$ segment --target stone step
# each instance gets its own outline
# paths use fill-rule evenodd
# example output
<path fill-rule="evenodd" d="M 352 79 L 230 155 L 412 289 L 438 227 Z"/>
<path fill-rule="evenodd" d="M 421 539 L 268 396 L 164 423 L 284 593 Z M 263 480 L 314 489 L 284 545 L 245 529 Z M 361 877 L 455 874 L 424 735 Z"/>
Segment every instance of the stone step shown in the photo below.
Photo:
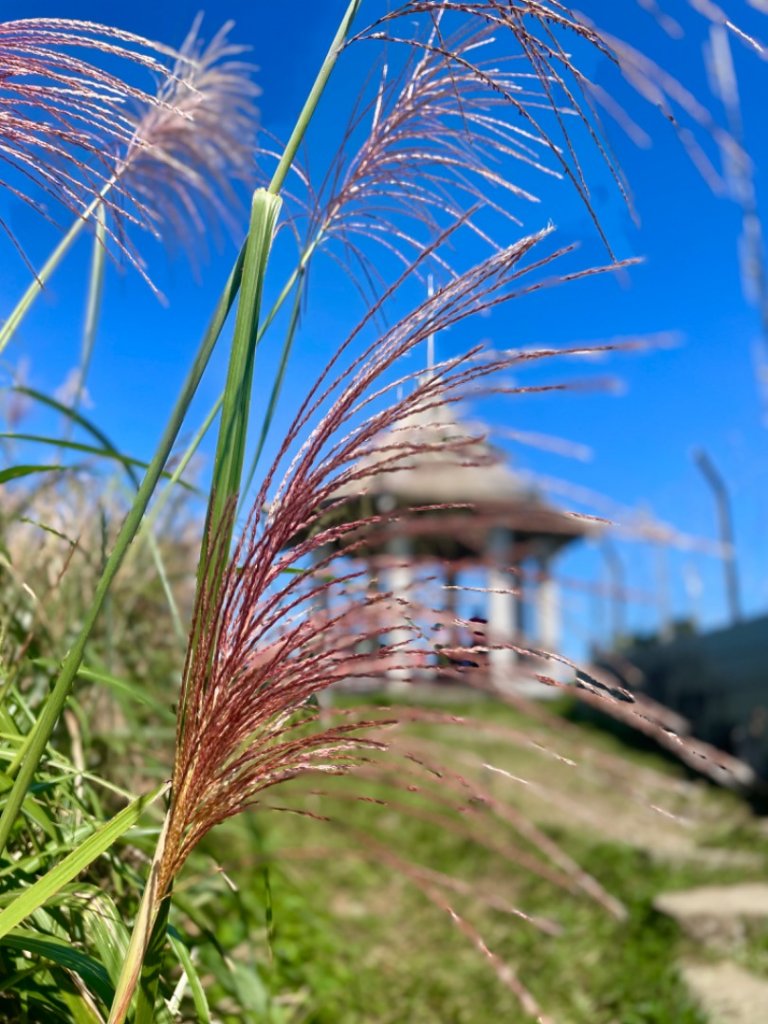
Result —
<path fill-rule="evenodd" d="M 729 948 L 744 941 L 751 927 L 768 921 L 768 884 L 757 882 L 749 882 L 731 885 L 715 885 L 659 894 L 654 901 L 654 908 L 675 920 L 683 932 L 695 941 L 714 948 Z"/>
<path fill-rule="evenodd" d="M 708 1018 L 710 1024 L 758 1024 L 768 1021 L 768 981 L 755 976 L 733 962 L 724 961 L 719 963 L 699 964 L 684 964 L 681 968 L 681 974 L 692 995 Z"/>

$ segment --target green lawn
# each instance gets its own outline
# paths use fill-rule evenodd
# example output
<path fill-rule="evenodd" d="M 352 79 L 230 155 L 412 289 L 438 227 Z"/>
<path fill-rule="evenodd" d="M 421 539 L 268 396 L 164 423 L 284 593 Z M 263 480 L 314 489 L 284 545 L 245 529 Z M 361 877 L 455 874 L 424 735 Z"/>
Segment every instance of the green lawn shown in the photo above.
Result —
<path fill-rule="evenodd" d="M 475 718 L 500 728 L 491 737 L 475 726 L 418 725 L 406 739 L 421 753 L 427 746 L 511 808 L 541 821 L 546 834 L 627 908 L 627 920 L 618 921 L 586 894 L 569 892 L 532 872 L 524 860 L 535 848 L 471 797 L 458 813 L 435 808 L 432 796 L 403 792 L 405 776 L 369 782 L 365 791 L 386 801 L 384 807 L 354 800 L 361 785 L 337 780 L 322 786 L 336 798 L 301 793 L 289 801 L 296 808 L 331 820 L 262 810 L 213 839 L 208 851 L 229 866 L 240 893 L 232 899 L 232 913 L 216 909 L 218 936 L 236 965 L 227 1024 L 270 1021 L 303 1024 L 474 1024 L 529 1020 L 486 956 L 440 904 L 450 904 L 527 987 L 547 1014 L 561 1024 L 698 1024 L 704 1020 L 690 1001 L 675 970 L 676 953 L 686 949 L 673 924 L 654 912 L 651 903 L 656 892 L 719 880 L 760 877 L 765 859 L 747 868 L 697 858 L 696 849 L 727 849 L 729 831 L 740 849 L 752 834 L 752 850 L 765 849 L 745 809 L 732 796 L 684 779 L 682 772 L 656 754 L 625 750 L 613 736 L 556 718 L 546 727 L 507 709 L 481 703 L 468 709 Z M 576 764 L 566 764 L 502 736 L 502 727 L 556 750 Z M 504 904 L 552 922 L 560 934 L 548 934 L 499 907 Z M 449 891 L 423 869 L 459 880 L 459 891 Z M 659 858 L 640 848 L 657 840 L 661 848 L 675 854 Z M 228 1005 L 221 981 L 210 994 L 222 1010 Z M 616 827 L 629 829 L 630 844 L 610 835 Z M 757 938 L 752 960 L 766 963 Z M 500 769 L 469 770 L 471 760 Z M 204 961 L 217 956 L 209 946 L 199 951 Z"/>

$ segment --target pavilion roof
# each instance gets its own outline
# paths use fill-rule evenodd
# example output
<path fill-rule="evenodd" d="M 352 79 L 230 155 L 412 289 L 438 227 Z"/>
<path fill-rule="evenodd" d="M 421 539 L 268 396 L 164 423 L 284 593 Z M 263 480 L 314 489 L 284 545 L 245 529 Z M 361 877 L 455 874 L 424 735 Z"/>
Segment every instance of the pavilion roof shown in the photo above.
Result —
<path fill-rule="evenodd" d="M 444 403 L 428 410 L 413 414 L 382 434 L 373 448 L 358 464 L 359 469 L 370 468 L 370 475 L 342 489 L 339 493 L 388 495 L 407 503 L 478 502 L 517 502 L 531 497 L 531 489 L 506 465 L 502 453 L 487 441 L 487 429 L 482 424 L 461 421 L 454 416 L 452 407 Z M 381 466 L 389 457 L 397 454 L 397 469 Z"/>
<path fill-rule="evenodd" d="M 435 505 L 471 505 L 476 514 L 468 517 L 457 508 L 441 510 L 428 522 L 420 517 L 418 528 L 427 547 L 436 545 L 440 533 L 450 532 L 457 543 L 463 535 L 463 545 L 476 550 L 482 546 L 481 536 L 494 526 L 505 527 L 526 538 L 551 537 L 554 548 L 596 532 L 597 525 L 556 508 L 546 500 L 509 467 L 502 452 L 487 440 L 487 429 L 482 424 L 459 420 L 450 404 L 442 403 L 403 419 L 396 427 L 382 433 L 357 466 L 368 474 L 341 487 L 334 498 L 349 497 L 351 506 L 363 501 L 382 512 Z M 391 460 L 396 457 L 397 465 L 393 469 Z"/>

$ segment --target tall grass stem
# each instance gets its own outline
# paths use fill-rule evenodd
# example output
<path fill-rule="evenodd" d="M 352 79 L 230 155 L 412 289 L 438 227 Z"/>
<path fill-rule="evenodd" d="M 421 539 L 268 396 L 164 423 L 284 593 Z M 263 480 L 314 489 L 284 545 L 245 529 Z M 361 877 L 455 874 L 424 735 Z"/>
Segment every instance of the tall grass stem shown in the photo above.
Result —
<path fill-rule="evenodd" d="M 338 58 L 344 47 L 352 24 L 363 0 L 350 0 L 349 4 L 291 135 L 270 183 L 268 191 L 276 196 L 281 191 L 283 184 L 297 153 L 313 115 Z"/>
<path fill-rule="evenodd" d="M 79 236 L 83 229 L 102 204 L 103 200 L 115 183 L 116 178 L 112 178 L 104 187 L 99 194 L 77 218 L 49 256 L 44 265 L 32 281 L 0 330 L 0 355 L 12 339 L 27 313 Z"/>

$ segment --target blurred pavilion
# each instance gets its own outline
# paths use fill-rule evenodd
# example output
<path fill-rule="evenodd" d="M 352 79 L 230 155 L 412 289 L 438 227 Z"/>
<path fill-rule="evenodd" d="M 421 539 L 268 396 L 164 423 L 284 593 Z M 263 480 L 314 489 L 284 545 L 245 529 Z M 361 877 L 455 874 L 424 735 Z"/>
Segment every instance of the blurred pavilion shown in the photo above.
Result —
<path fill-rule="evenodd" d="M 452 646 L 462 620 L 458 606 L 461 572 L 484 573 L 484 586 L 472 589 L 473 606 L 484 601 L 483 615 L 474 615 L 490 648 L 486 661 L 491 683 L 496 687 L 540 691 L 544 688 L 530 679 L 536 668 L 553 677 L 569 676 L 568 667 L 549 661 L 544 664 L 514 648 L 559 652 L 561 643 L 560 598 L 552 567 L 557 555 L 570 544 L 598 533 L 600 526 L 554 507 L 528 486 L 508 467 L 502 453 L 485 440 L 486 428 L 455 418 L 451 405 L 444 402 L 405 419 L 379 437 L 356 468 L 364 471 L 361 477 L 339 489 L 333 500 L 332 520 L 345 523 L 382 515 L 386 521 L 365 527 L 364 536 L 356 535 L 354 557 L 366 563 L 368 578 L 376 588 L 381 577 L 396 600 L 410 596 L 418 571 L 424 567 L 441 578 L 448 647 Z M 404 624 L 391 629 L 389 641 L 406 644 L 409 634 Z M 413 673 L 403 668 L 389 670 L 390 681 L 405 682 Z M 391 468 L 392 457 L 397 457 L 397 468 Z"/>

